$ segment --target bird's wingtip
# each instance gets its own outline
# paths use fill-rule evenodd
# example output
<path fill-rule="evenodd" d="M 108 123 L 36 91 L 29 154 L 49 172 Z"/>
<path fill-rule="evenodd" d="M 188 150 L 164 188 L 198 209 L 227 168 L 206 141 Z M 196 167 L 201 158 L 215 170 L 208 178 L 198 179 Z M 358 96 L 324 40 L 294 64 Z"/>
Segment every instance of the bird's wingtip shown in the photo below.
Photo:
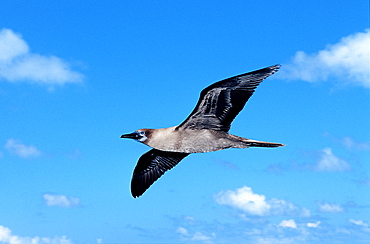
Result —
<path fill-rule="evenodd" d="M 275 70 L 276 70 L 280 69 L 282 65 L 280 64 L 276 64 L 274 65 L 273 65 L 267 68 L 269 68 Z"/>

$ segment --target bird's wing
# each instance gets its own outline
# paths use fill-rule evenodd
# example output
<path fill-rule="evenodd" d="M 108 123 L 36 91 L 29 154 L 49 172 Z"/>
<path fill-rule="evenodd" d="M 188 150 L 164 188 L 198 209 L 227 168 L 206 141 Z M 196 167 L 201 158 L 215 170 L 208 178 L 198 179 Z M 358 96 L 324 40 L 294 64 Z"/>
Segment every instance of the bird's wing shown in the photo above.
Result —
<path fill-rule="evenodd" d="M 175 166 L 184 158 L 190 154 L 184 153 L 161 151 L 156 149 L 152 149 L 140 157 L 136 166 L 133 173 L 133 177 L 131 183 L 131 190 L 132 196 L 136 198 L 140 196 L 159 178 L 168 170 L 172 169 Z"/>
<path fill-rule="evenodd" d="M 177 128 L 202 129 L 210 129 L 228 132 L 230 128 L 231 124 L 234 119 L 242 109 L 257 87 L 263 80 L 274 73 L 279 69 L 280 65 L 275 65 L 269 67 L 229 78 L 215 83 L 202 90 L 197 104 L 194 109 L 184 122 L 180 124 Z"/>

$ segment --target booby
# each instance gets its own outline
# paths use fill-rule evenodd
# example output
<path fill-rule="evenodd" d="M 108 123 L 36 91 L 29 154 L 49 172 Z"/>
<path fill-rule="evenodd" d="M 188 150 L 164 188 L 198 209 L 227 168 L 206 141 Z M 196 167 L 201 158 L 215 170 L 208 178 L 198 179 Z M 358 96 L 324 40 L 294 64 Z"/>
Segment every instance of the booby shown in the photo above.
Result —
<path fill-rule="evenodd" d="M 194 109 L 190 114 L 180 125 L 172 127 L 159 129 L 139 129 L 132 133 L 121 135 L 121 138 L 130 138 L 154 148 L 147 152 L 140 157 L 134 170 L 131 185 L 131 193 L 134 198 L 141 196 L 151 185 L 167 171 L 171 169 L 187 156 L 192 153 L 201 153 L 221 150 L 229 148 L 270 147 L 280 147 L 284 144 L 253 140 L 233 135 L 228 133 L 232 122 L 242 109 L 257 87 L 264 79 L 278 71 L 280 64 L 268 67 L 219 81 L 207 87 L 201 91 L 199 99 Z"/>

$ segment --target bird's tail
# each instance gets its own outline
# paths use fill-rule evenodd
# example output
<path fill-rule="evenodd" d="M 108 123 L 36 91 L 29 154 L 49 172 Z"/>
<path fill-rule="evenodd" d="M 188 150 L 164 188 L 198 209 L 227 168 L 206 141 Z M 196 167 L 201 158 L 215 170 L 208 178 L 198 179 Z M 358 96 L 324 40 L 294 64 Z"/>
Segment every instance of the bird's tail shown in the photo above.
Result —
<path fill-rule="evenodd" d="M 277 147 L 284 146 L 284 144 L 278 143 L 266 142 L 253 140 L 249 139 L 244 139 L 246 140 L 243 140 L 246 145 L 250 147 Z"/>
<path fill-rule="evenodd" d="M 237 147 L 236 145 L 235 148 L 239 148 L 256 147 L 277 147 L 284 146 L 284 144 L 278 143 L 267 142 L 254 140 L 241 137 L 230 134 L 228 134 L 229 139 L 235 142 L 236 142 Z"/>

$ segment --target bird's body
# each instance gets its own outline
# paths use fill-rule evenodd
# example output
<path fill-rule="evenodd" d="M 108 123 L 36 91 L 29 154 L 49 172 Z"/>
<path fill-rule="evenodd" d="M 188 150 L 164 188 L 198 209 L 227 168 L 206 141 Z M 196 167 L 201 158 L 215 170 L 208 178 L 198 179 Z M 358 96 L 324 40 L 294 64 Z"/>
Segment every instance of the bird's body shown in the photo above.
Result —
<path fill-rule="evenodd" d="M 245 104 L 253 93 L 256 87 L 267 77 L 277 71 L 280 66 L 276 65 L 262 69 L 226 79 L 215 83 L 202 90 L 198 103 L 190 115 L 180 125 L 167 128 L 157 129 L 141 129 L 129 134 L 122 135 L 121 138 L 131 138 L 154 148 L 141 156 L 134 171 L 131 186 L 132 196 L 137 197 L 143 194 L 157 179 L 191 153 L 201 153 L 221 150 L 231 148 L 266 147 L 278 147 L 284 144 L 259 141 L 248 139 L 233 135 L 228 133 L 232 121 L 243 108 Z"/>
<path fill-rule="evenodd" d="M 219 131 L 206 129 L 199 129 L 201 130 L 179 128 L 176 126 L 172 127 L 159 129 L 142 129 L 139 131 L 143 131 L 149 136 L 144 143 L 153 148 L 163 151 L 187 153 L 202 153 L 216 151 L 231 148 L 247 148 L 251 146 L 270 147 L 278 146 L 274 143 L 262 142 L 248 139 L 236 136 L 223 131 Z"/>

